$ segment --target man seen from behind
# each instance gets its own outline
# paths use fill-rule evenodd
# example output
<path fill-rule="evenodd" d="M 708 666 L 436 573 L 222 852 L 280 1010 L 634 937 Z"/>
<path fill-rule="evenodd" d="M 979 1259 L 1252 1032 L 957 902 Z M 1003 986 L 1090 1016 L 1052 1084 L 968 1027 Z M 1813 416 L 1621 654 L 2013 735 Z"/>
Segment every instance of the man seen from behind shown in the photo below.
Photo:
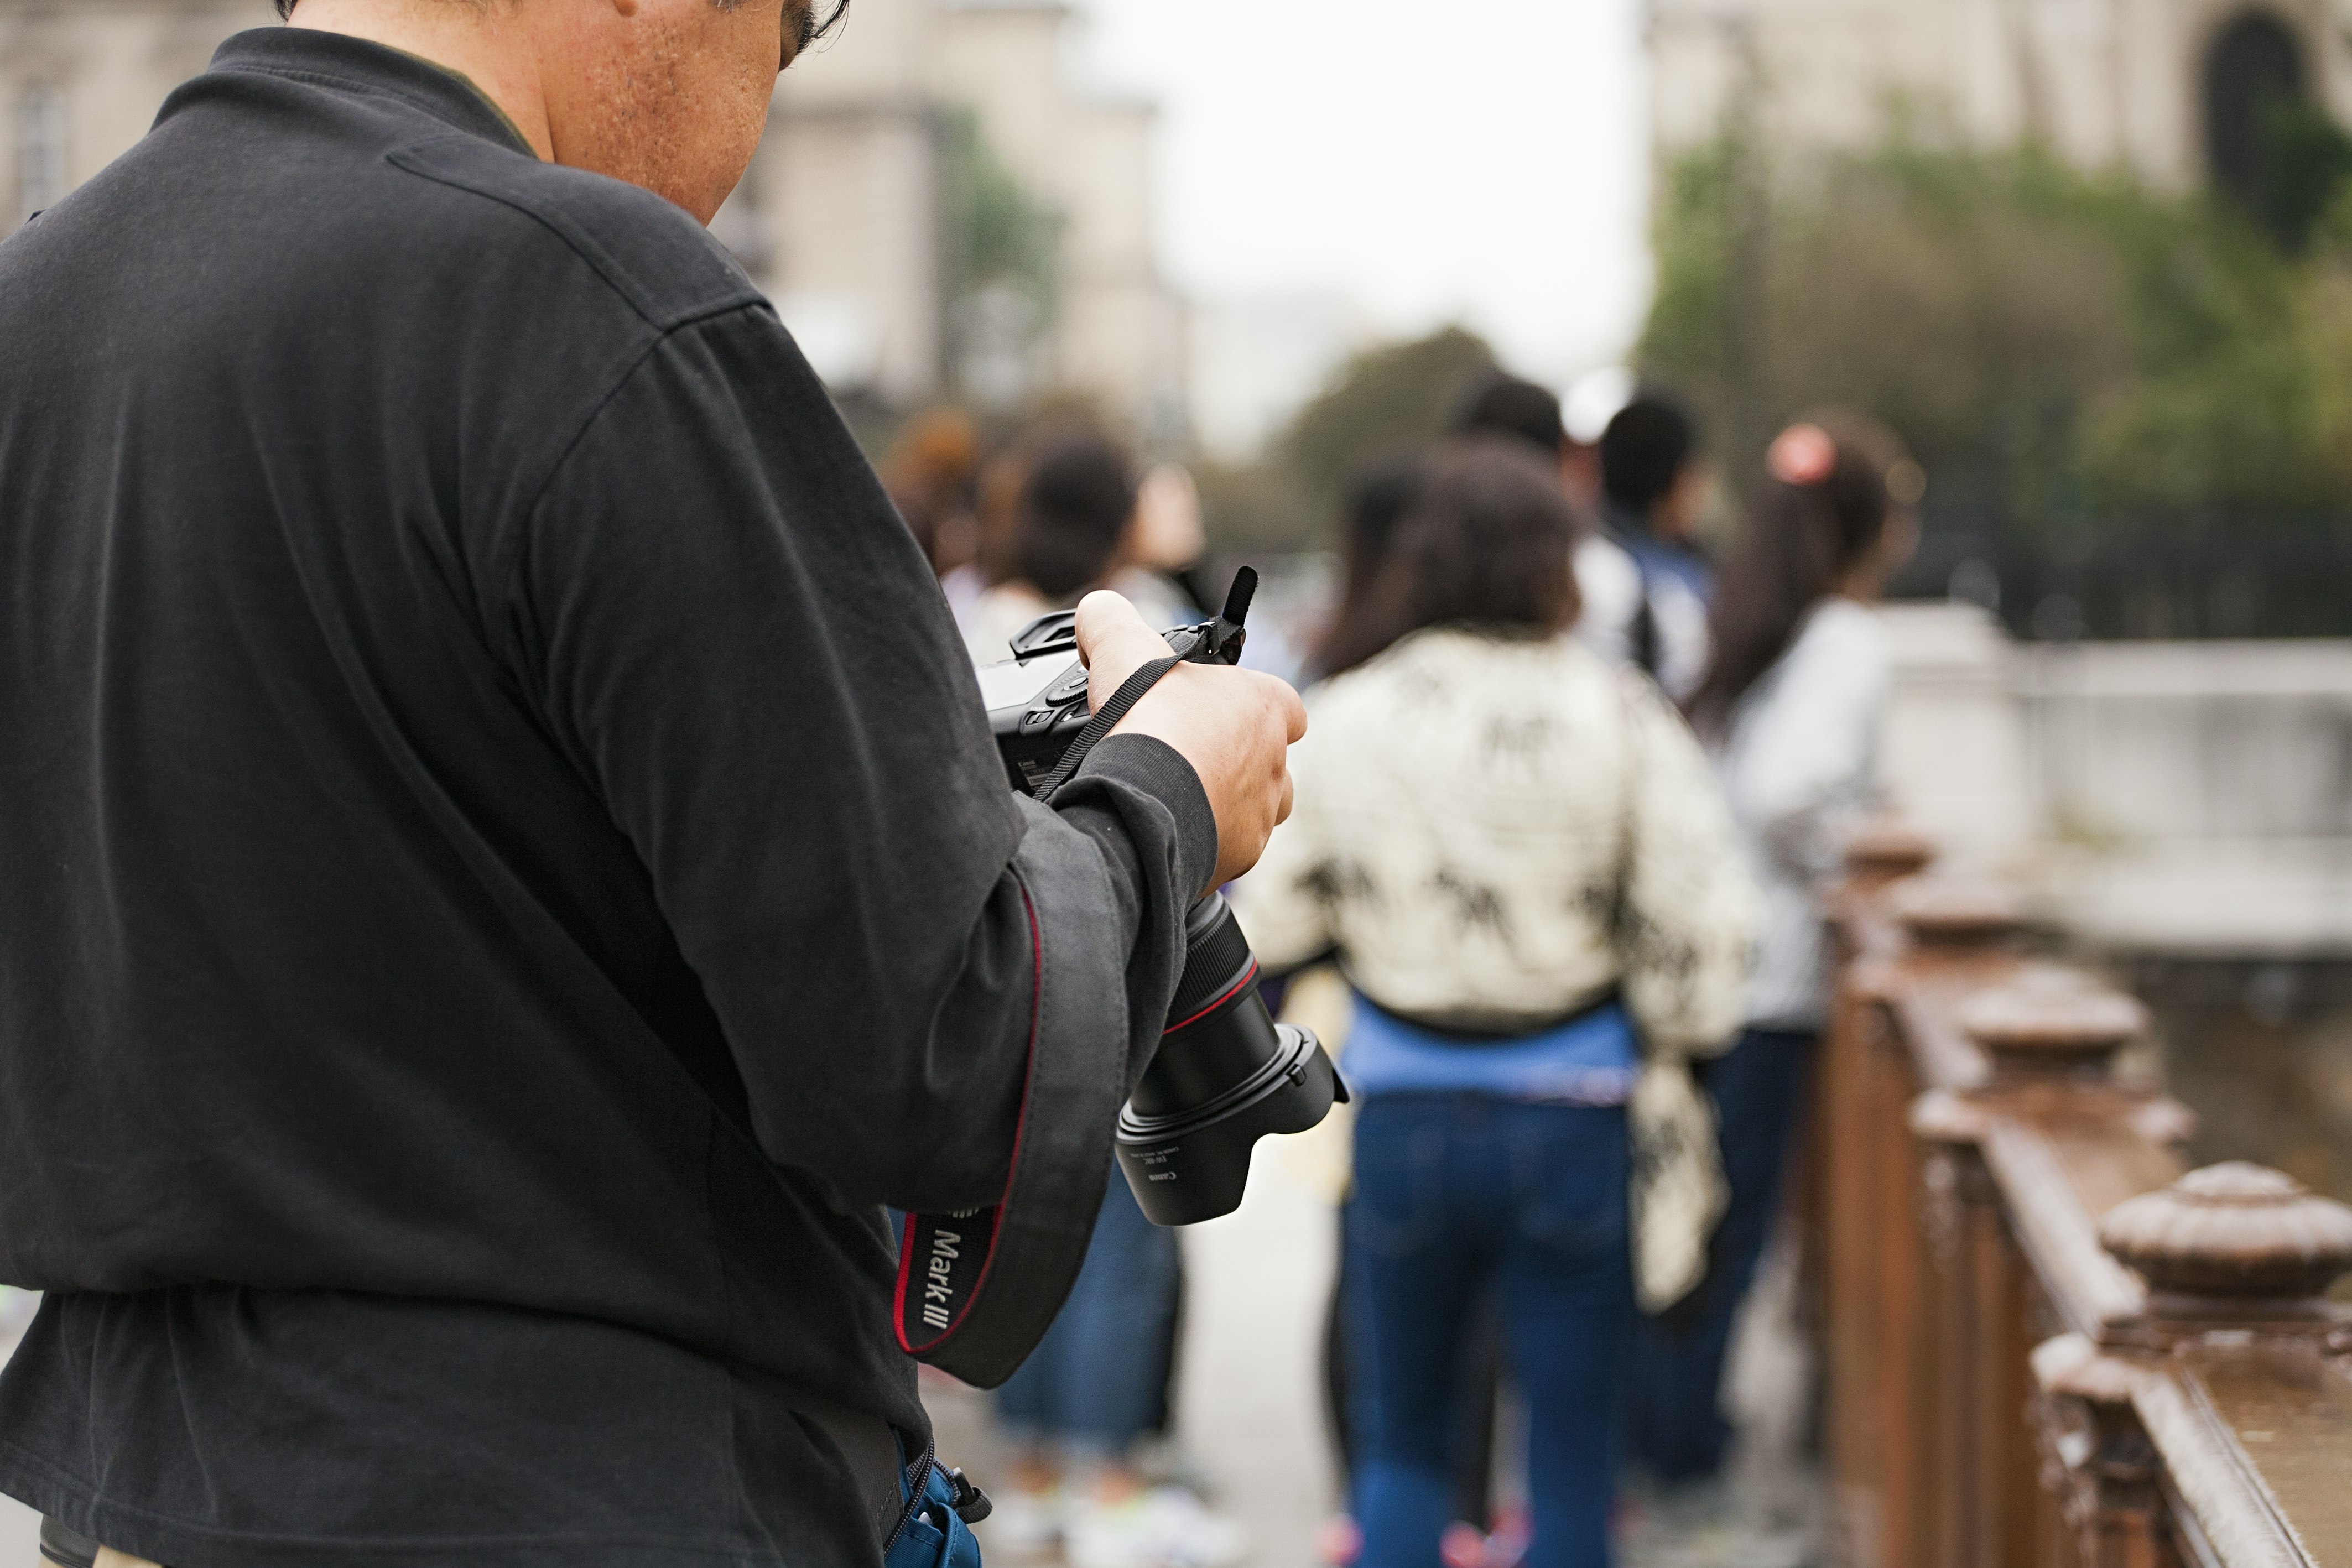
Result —
<path fill-rule="evenodd" d="M 288 26 L 234 37 L 131 152 L 0 246 L 0 1281 L 47 1293 L 0 1387 L 0 1489 L 47 1515 L 53 1556 L 205 1568 L 878 1563 L 929 1429 L 890 1322 L 894 1252 L 882 1206 L 940 1214 L 997 1205 L 1017 1179 L 1069 1195 L 1061 1225 L 1090 1225 L 1108 1167 L 1112 1119 L 1157 1037 L 1181 966 L 1184 908 L 1253 862 L 1288 803 L 1283 751 L 1304 720 L 1287 687 L 1240 670 L 1181 665 L 1138 705 L 1049 809 L 1011 795 L 956 631 L 926 565 L 773 310 L 705 229 L 757 146 L 776 77 L 825 21 L 803 0 L 299 0 Z M 1095 597 L 1079 625 L 1097 701 L 1167 646 L 1118 599 Z"/>

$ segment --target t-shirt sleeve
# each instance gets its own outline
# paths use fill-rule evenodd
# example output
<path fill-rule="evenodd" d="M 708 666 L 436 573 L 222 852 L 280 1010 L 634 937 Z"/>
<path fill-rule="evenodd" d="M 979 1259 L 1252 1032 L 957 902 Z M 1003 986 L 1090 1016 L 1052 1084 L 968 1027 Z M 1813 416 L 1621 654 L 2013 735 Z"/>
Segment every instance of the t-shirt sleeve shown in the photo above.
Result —
<path fill-rule="evenodd" d="M 1767 706 L 1753 716 L 1744 739 L 1739 775 L 1742 813 L 1755 825 L 1764 852 L 1794 875 L 1824 887 L 1842 873 L 1844 846 L 1864 813 L 1878 727 L 1891 682 L 1890 666 L 1875 625 L 1862 610 L 1832 604 L 1821 610 L 1788 656 Z"/>
<path fill-rule="evenodd" d="M 769 1157 L 820 1175 L 850 1200 L 947 1211 L 997 1200 L 1037 1051 L 1060 1049 L 1059 1081 L 1095 1084 L 1073 1113 L 1102 1117 L 1103 1145 L 1147 1028 L 1153 1039 L 1181 959 L 1181 912 L 1215 862 L 1213 820 L 1181 758 L 1115 751 L 1065 811 L 1017 809 L 988 733 L 968 658 L 932 576 L 813 373 L 771 312 L 759 306 L 674 329 L 651 348 L 590 420 L 509 547 L 506 639 L 527 698 L 643 859 L 666 918 L 720 1023 L 747 1092 L 751 1126 Z M 1043 995 L 1047 974 L 1105 994 L 1066 1007 Z M 1066 1040 L 1040 1042 L 1055 1018 L 1084 1022 Z"/>

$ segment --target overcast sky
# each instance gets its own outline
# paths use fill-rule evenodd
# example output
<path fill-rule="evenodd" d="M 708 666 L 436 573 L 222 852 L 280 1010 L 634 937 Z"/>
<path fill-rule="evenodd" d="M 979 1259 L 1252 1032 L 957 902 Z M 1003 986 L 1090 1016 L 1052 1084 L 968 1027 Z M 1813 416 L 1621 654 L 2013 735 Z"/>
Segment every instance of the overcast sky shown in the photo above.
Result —
<path fill-rule="evenodd" d="M 1097 82 L 1150 94 L 1162 103 L 1161 250 L 1179 284 L 1205 298 L 1330 287 L 1387 333 L 1414 332 L 1458 318 L 1488 335 L 1507 359 L 1553 381 L 1613 360 L 1630 344 L 1647 300 L 1646 142 L 1636 0 L 1080 0 L 1094 20 L 1084 62 Z"/>

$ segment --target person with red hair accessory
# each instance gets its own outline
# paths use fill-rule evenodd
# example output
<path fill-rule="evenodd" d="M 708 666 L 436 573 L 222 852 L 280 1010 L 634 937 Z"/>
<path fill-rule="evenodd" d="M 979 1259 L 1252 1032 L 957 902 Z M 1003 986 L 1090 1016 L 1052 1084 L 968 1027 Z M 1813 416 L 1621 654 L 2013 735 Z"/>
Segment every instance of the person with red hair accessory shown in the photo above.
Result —
<path fill-rule="evenodd" d="M 1770 476 L 1785 485 L 1801 487 L 1818 486 L 1829 478 L 1834 470 L 1839 454 L 1834 440 L 1818 425 L 1801 423 L 1785 428 L 1767 454 L 1767 467 Z"/>
<path fill-rule="evenodd" d="M 1685 708 L 1714 761 L 1748 867 L 1766 897 L 1766 925 L 1746 1000 L 1744 1030 L 1731 1051 L 1696 1069 L 1715 1105 L 1728 1206 L 1709 1243 L 1707 1276 L 1685 1301 L 1642 1324 L 1636 1335 L 1628 1448 L 1656 1483 L 1720 1508 L 1704 1494 L 1720 1474 L 1732 1430 L 1719 1411 L 1722 1377 L 1736 1313 L 1753 1280 L 1779 1209 L 1783 1173 L 1826 1004 L 1822 902 L 1853 828 L 1874 808 L 1876 737 L 1892 675 L 1884 633 L 1870 606 L 1916 540 L 1910 507 L 1923 486 L 1918 469 L 1884 429 L 1856 418 L 1825 416 L 1787 426 L 1767 450 L 1765 484 L 1719 578 L 1711 612 L 1711 664 Z"/>

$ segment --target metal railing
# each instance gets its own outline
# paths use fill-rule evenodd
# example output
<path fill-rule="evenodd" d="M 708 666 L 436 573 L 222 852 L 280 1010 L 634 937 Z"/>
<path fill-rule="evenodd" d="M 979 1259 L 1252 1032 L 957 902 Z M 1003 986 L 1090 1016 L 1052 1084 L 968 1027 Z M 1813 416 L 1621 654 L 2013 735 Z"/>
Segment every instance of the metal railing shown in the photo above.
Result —
<path fill-rule="evenodd" d="M 2148 1023 L 2141 1006 L 2091 977 L 2024 952 L 2020 903 L 2002 888 L 1931 873 L 1932 846 L 1904 830 L 1881 827 L 1857 841 L 1839 910 L 1839 1000 L 1824 1052 L 1808 1209 L 1823 1321 L 1826 1417 L 1839 1559 L 1847 1568 L 2144 1568 L 2352 1563 L 2352 1312 L 2324 1299 L 2331 1281 L 2352 1269 L 2352 1213 L 2271 1170 L 2232 1164 L 2188 1174 L 2180 1153 L 2195 1120 L 2176 1100 L 2118 1080 L 2114 1061 Z"/>

